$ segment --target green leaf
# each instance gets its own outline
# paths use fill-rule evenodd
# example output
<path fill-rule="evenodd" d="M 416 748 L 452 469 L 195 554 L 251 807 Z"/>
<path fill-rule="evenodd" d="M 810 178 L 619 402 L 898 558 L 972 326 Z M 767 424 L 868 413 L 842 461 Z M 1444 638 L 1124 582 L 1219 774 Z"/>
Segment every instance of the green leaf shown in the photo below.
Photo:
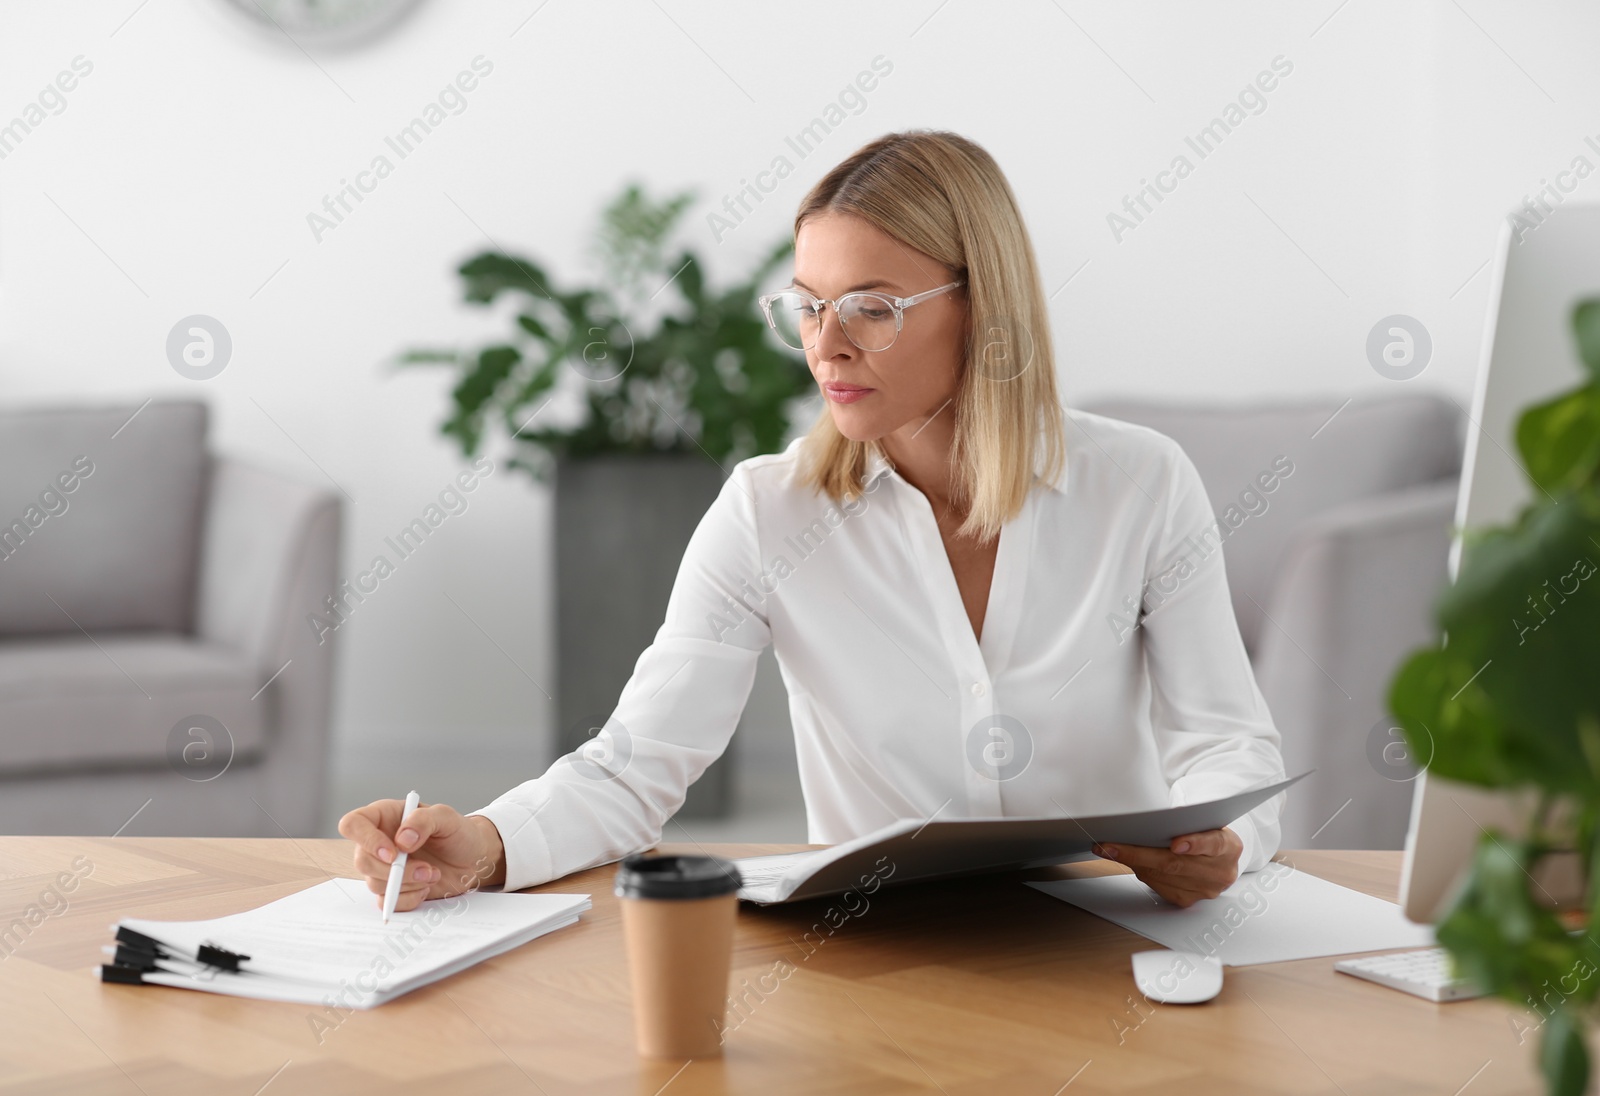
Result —
<path fill-rule="evenodd" d="M 674 225 L 682 211 L 693 199 L 692 192 L 683 192 L 659 203 L 650 200 L 638 184 L 630 184 L 619 197 L 611 202 L 602 213 L 601 241 L 609 246 L 620 249 L 642 249 L 659 245 Z"/>
<path fill-rule="evenodd" d="M 440 433 L 448 437 L 454 437 L 465 455 L 470 457 L 476 453 L 481 440 L 481 427 L 480 418 L 462 415 L 459 411 L 450 416 L 440 427 Z"/>
<path fill-rule="evenodd" d="M 460 416 L 469 417 L 478 414 L 483 405 L 493 398 L 498 388 L 521 358 L 520 352 L 514 347 L 501 345 L 484 348 L 477 357 L 475 364 L 458 383 L 452 394 Z"/>
<path fill-rule="evenodd" d="M 1541 999 L 1554 988 L 1563 996 L 1563 1003 L 1574 1007 L 1591 1002 L 1600 986 L 1586 965 L 1595 954 L 1567 932 L 1554 913 L 1534 899 L 1530 877 L 1539 860 L 1554 847 L 1486 830 L 1478 843 L 1466 882 L 1437 929 L 1438 942 L 1448 950 L 1458 971 L 1489 992 L 1521 1005 L 1529 998 Z"/>
<path fill-rule="evenodd" d="M 549 299 L 552 295 L 548 288 L 549 278 L 539 266 L 527 259 L 498 252 L 484 252 L 470 259 L 458 268 L 458 272 L 465 282 L 464 297 L 468 302 L 489 303 L 502 291 L 518 291 L 542 299 Z"/>
<path fill-rule="evenodd" d="M 1572 323 L 1581 361 L 1596 379 L 1600 381 L 1600 297 L 1583 301 L 1575 306 L 1572 317 Z"/>
<path fill-rule="evenodd" d="M 687 301 L 698 306 L 704 302 L 704 289 L 703 274 L 699 263 L 693 253 L 685 251 L 671 265 L 676 274 L 673 282 Z"/>
<path fill-rule="evenodd" d="M 1426 649 L 1414 653 L 1406 660 L 1392 682 L 1388 701 L 1414 757 L 1428 759 L 1429 770 L 1449 779 L 1486 786 L 1499 786 L 1513 781 L 1513 774 L 1499 754 L 1497 728 L 1487 720 L 1477 693 L 1467 694 L 1473 668 L 1463 669 L 1463 660 L 1444 650 Z M 1446 704 L 1443 697 L 1455 698 Z"/>
<path fill-rule="evenodd" d="M 1445 776 L 1493 787 L 1531 785 L 1589 800 L 1600 799 L 1600 772 L 1590 765 L 1593 749 L 1582 739 L 1582 728 L 1600 718 L 1600 683 L 1594 638 L 1600 628 L 1600 491 L 1562 493 L 1555 505 L 1531 506 L 1509 527 L 1490 529 L 1464 546 L 1458 579 L 1441 596 L 1436 618 L 1448 644 L 1425 648 L 1407 659 L 1391 686 L 1390 705 L 1414 746 L 1431 734 L 1434 751 L 1431 767 Z"/>
<path fill-rule="evenodd" d="M 1584 1042 L 1581 1021 L 1565 1008 L 1558 1008 L 1547 1021 L 1541 1033 L 1540 1052 L 1540 1067 L 1546 1080 L 1548 1096 L 1581 1096 L 1587 1085 L 1590 1068 L 1589 1055 Z"/>
<path fill-rule="evenodd" d="M 531 315 L 524 313 L 517 316 L 517 323 L 524 331 L 537 338 L 547 341 L 551 341 L 552 337 L 545 325 Z"/>
<path fill-rule="evenodd" d="M 1592 480 L 1600 466 L 1600 381 L 1579 388 L 1527 409 L 1520 417 L 1516 429 L 1516 442 L 1530 477 L 1545 490 L 1554 493 Z"/>
<path fill-rule="evenodd" d="M 532 433 L 524 429 L 540 408 L 527 409 L 531 405 L 554 386 L 557 376 L 557 361 L 549 360 L 541 364 L 517 392 L 514 398 L 506 402 L 504 409 L 504 419 L 508 433 L 513 437 L 528 438 Z"/>
<path fill-rule="evenodd" d="M 1600 839 L 1600 805 L 1592 802 L 1585 805 L 1579 816 L 1577 830 L 1577 845 L 1585 867 L 1587 882 L 1586 906 L 1588 910 L 1584 939 L 1591 951 L 1600 951 L 1600 895 Z"/>
<path fill-rule="evenodd" d="M 583 327 L 592 321 L 590 304 L 601 301 L 604 295 L 600 291 L 584 289 L 571 293 L 557 294 L 554 299 L 564 314 L 569 324 L 575 328 Z"/>
<path fill-rule="evenodd" d="M 415 364 L 457 364 L 461 358 L 461 352 L 454 350 L 422 349 L 416 349 L 400 353 L 395 359 L 395 363 L 400 366 Z"/>
<path fill-rule="evenodd" d="M 631 184 L 604 209 L 595 243 L 603 266 L 607 283 L 628 293 L 636 292 L 645 281 L 654 282 L 648 289 L 655 290 L 664 276 L 662 255 L 667 239 L 684 210 L 693 200 L 693 192 L 683 192 L 660 202 L 650 199 L 638 184 Z"/>

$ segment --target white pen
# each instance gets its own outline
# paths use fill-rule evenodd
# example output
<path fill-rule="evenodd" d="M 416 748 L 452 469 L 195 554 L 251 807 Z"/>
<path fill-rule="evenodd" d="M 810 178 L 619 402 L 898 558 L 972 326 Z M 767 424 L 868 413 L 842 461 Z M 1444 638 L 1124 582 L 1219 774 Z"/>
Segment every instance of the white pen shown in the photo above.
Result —
<path fill-rule="evenodd" d="M 406 868 L 408 857 L 407 853 L 398 849 L 398 841 L 396 845 L 397 853 L 391 867 L 386 886 L 383 904 L 383 923 L 386 924 L 395 910 Z M 419 806 L 420 799 L 418 792 L 414 790 L 409 792 L 402 811 L 401 824 L 403 826 L 405 819 Z"/>

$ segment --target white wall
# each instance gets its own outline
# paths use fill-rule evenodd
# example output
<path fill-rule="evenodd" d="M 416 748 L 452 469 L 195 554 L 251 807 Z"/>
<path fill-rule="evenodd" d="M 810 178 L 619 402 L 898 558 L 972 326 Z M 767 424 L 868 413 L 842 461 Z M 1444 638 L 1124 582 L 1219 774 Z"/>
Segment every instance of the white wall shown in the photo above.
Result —
<path fill-rule="evenodd" d="M 1600 165 L 1583 135 L 1600 136 L 1600 72 L 1591 61 L 1600 21 L 1593 5 L 1423 2 L 1141 4 L 924 2 L 808 5 L 803 20 L 777 6 L 430 0 L 393 34 L 359 50 L 313 54 L 247 30 L 216 0 L 7 5 L 0 15 L 0 125 L 81 54 L 94 68 L 0 163 L 0 399 L 12 403 L 198 394 L 212 402 L 217 446 L 348 492 L 345 568 L 361 567 L 454 476 L 461 459 L 434 431 L 446 404 L 443 374 L 391 372 L 385 358 L 406 345 L 478 340 L 504 322 L 458 306 L 454 264 L 492 241 L 531 253 L 568 278 L 584 276 L 584 246 L 598 206 L 628 178 L 702 193 L 688 236 L 718 277 L 733 277 L 784 232 L 797 199 L 833 163 L 879 133 L 914 125 L 958 129 L 988 146 L 1008 172 L 1035 234 L 1069 396 L 1138 393 L 1221 400 L 1378 391 L 1393 385 L 1367 364 L 1365 335 L 1379 317 L 1408 312 L 1431 329 L 1436 359 L 1413 385 L 1444 389 L 1466 404 L 1486 303 L 1489 253 L 1503 213 L 1581 154 Z M 553 715 L 547 493 L 499 472 L 344 627 L 336 729 L 345 750 L 427 743 L 500 750 L 547 731 Z M 317 240 L 306 218 L 478 55 L 494 65 L 466 102 L 335 228 Z M 1139 226 L 1117 241 L 1106 217 L 1280 54 L 1294 67 L 1248 118 Z M 206 383 L 180 379 L 164 358 L 167 330 L 193 312 L 221 318 L 236 344 L 230 367 Z M 893 70 L 809 157 L 785 145 L 880 54 Z M 795 171 L 718 243 L 704 215 L 786 151 Z"/>

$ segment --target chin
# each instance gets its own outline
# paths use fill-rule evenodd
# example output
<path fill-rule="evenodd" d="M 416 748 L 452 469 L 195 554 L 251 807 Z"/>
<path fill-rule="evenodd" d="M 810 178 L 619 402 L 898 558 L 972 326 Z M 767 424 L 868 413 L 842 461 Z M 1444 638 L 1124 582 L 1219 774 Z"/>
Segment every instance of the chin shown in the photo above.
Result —
<path fill-rule="evenodd" d="M 831 405 L 829 409 L 834 425 L 840 434 L 851 441 L 860 442 L 876 441 L 891 432 L 891 428 L 887 428 L 873 417 L 852 413 L 850 408 Z"/>

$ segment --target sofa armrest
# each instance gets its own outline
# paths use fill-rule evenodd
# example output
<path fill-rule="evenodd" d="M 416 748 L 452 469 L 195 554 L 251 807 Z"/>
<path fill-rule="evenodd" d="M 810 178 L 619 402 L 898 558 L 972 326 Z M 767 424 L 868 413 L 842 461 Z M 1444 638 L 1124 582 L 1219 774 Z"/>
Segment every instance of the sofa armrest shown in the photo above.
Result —
<path fill-rule="evenodd" d="M 324 600 L 335 592 L 339 559 L 341 508 L 338 495 L 217 455 L 210 464 L 195 627 L 198 637 L 245 653 L 256 666 L 260 702 L 269 705 L 265 751 L 256 801 L 278 827 L 293 837 L 317 834 L 329 760 L 334 636 L 330 629 L 320 636 L 307 621 L 312 613 L 326 615 Z"/>
<path fill-rule="evenodd" d="M 1458 485 L 1454 478 L 1345 503 L 1301 524 L 1291 535 L 1270 599 L 1255 661 L 1258 682 L 1280 732 L 1286 769 L 1291 774 L 1313 768 L 1317 771 L 1289 793 L 1282 816 L 1284 848 L 1402 848 L 1409 816 L 1414 768 L 1385 762 L 1381 738 L 1389 741 L 1388 684 L 1404 655 L 1433 638 L 1432 607 L 1447 582 L 1447 556 Z"/>
<path fill-rule="evenodd" d="M 310 612 L 323 612 L 320 599 L 334 592 L 339 509 L 336 495 L 222 456 L 212 456 L 209 469 L 195 629 L 199 637 L 245 653 L 270 676 L 290 654 L 288 632 L 292 627 L 307 628 L 305 617 Z M 303 588 L 311 570 L 321 574 L 320 592 Z"/>

